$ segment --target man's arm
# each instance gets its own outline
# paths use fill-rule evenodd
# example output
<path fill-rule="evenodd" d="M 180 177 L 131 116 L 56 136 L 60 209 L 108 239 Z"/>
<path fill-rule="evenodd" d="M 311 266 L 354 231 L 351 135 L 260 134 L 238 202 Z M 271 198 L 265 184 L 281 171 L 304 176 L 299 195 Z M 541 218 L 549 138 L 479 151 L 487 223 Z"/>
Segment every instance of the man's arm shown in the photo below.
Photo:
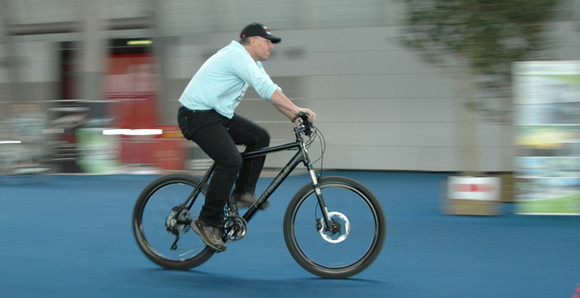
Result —
<path fill-rule="evenodd" d="M 293 119 L 299 112 L 303 112 L 309 115 L 309 121 L 314 122 L 316 118 L 316 114 L 311 110 L 307 108 L 302 108 L 297 106 L 286 96 L 278 88 L 270 98 L 270 102 L 282 113 L 288 117 L 289 119 Z"/>

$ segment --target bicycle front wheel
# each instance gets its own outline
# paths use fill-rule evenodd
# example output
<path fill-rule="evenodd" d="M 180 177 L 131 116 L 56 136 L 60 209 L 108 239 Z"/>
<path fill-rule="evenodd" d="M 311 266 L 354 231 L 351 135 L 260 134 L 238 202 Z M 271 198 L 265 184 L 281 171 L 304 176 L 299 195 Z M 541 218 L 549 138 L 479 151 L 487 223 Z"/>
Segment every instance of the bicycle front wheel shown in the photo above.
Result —
<path fill-rule="evenodd" d="M 198 266 L 206 261 L 213 255 L 215 251 L 206 246 L 199 236 L 190 229 L 189 222 L 199 213 L 204 202 L 207 185 L 200 185 L 200 180 L 192 176 L 178 173 L 166 175 L 159 178 L 147 185 L 140 195 L 134 207 L 132 225 L 135 238 L 141 250 L 153 262 L 167 269 L 180 270 L 186 270 Z M 197 188 L 202 188 L 200 193 L 189 209 L 182 207 L 188 196 Z"/>
<path fill-rule="evenodd" d="M 306 270 L 316 275 L 327 278 L 346 278 L 361 272 L 371 265 L 378 256 L 383 246 L 386 236 L 387 225 L 383 210 L 380 203 L 373 193 L 360 183 L 354 180 L 343 177 L 323 177 L 319 182 L 324 202 L 327 208 L 330 220 L 334 227 L 332 231 L 328 229 L 323 217 L 319 201 L 312 183 L 307 185 L 300 189 L 290 202 L 284 218 L 284 235 L 287 247 L 295 260 Z"/>

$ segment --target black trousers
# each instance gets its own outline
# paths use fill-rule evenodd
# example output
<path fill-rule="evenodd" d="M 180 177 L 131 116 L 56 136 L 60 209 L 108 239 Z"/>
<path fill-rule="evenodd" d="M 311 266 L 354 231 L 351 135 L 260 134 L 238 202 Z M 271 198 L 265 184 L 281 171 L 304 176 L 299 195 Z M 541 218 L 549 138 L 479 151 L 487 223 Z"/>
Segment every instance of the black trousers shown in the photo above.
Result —
<path fill-rule="evenodd" d="M 178 122 L 184 136 L 193 141 L 211 158 L 217 163 L 207 191 L 205 203 L 200 214 L 200 218 L 209 224 L 218 227 L 222 226 L 224 207 L 231 193 L 235 182 L 235 188 L 233 192 L 242 194 L 247 192 L 254 193 L 257 181 L 264 165 L 265 156 L 250 159 L 242 160 L 241 155 L 236 145 L 244 145 L 246 152 L 269 146 L 270 142 L 270 135 L 265 129 L 238 115 L 234 115 L 231 119 L 225 117 L 212 110 L 191 110 L 181 106 L 178 112 Z"/>

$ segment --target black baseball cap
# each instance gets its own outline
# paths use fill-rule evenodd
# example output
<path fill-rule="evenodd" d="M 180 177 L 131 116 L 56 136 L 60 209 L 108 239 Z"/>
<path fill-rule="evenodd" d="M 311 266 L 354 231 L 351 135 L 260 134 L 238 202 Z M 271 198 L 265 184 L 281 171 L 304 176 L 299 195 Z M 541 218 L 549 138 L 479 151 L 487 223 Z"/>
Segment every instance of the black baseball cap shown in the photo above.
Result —
<path fill-rule="evenodd" d="M 252 23 L 244 28 L 241 33 L 240 36 L 242 38 L 254 36 L 260 36 L 264 38 L 268 39 L 273 43 L 279 43 L 281 40 L 281 38 L 272 35 L 267 27 L 262 24 L 258 23 Z"/>

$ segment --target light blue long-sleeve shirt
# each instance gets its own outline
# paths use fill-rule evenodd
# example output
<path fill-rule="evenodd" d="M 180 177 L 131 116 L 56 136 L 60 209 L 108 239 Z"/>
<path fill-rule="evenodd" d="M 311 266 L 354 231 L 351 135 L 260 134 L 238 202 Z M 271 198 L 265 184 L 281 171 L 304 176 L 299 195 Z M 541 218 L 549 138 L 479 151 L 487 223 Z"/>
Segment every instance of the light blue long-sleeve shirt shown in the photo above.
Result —
<path fill-rule="evenodd" d="M 238 41 L 232 41 L 231 43 L 220 50 L 208 59 L 200 68 L 187 85 L 179 100 L 180 103 L 187 108 L 194 110 L 208 110 L 213 109 L 220 114 L 228 118 L 232 118 L 234 114 L 234 110 L 239 104 L 249 86 L 252 86 L 261 97 L 268 100 L 279 87 L 271 79 L 264 69 L 260 61 L 255 61 L 244 47 Z"/>

